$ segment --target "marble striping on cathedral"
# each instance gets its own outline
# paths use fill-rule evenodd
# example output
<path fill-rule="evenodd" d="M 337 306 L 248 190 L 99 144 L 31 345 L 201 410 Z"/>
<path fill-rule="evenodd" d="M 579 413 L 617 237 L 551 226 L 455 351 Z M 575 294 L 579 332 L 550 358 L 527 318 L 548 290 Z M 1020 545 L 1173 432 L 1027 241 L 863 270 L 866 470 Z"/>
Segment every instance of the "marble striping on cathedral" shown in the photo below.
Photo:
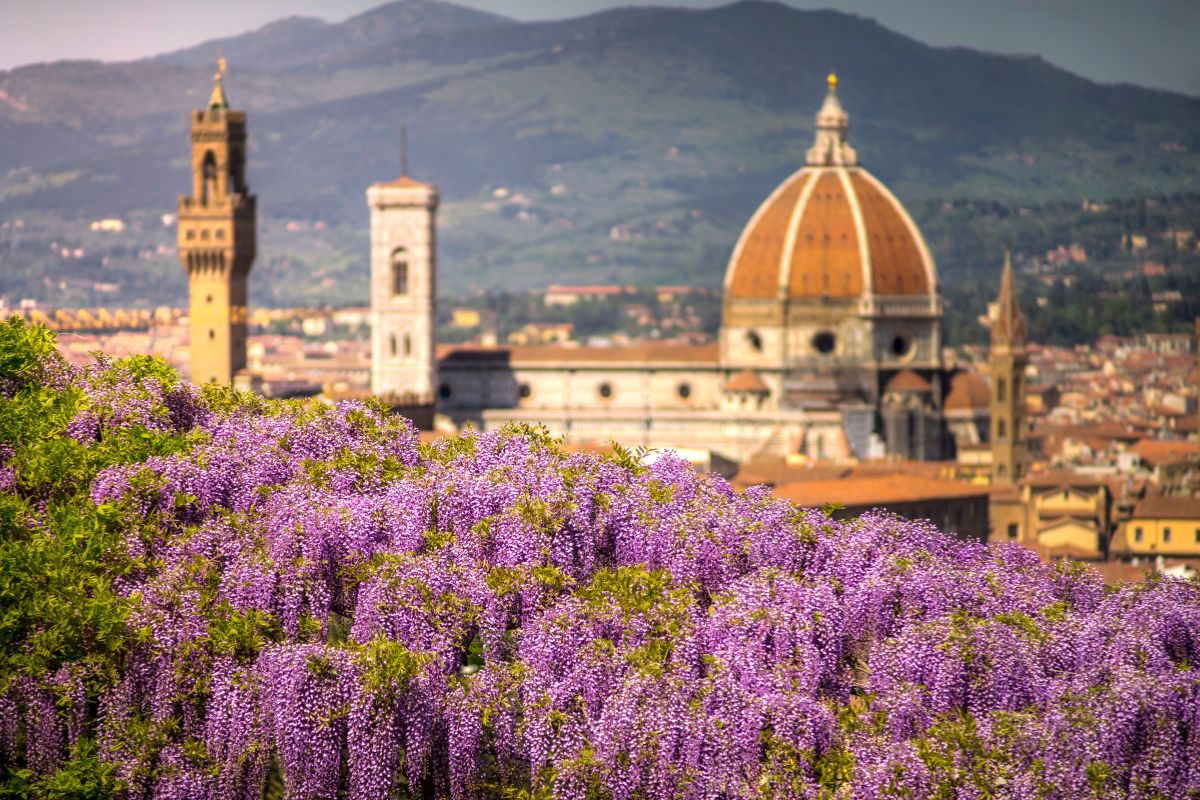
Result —
<path fill-rule="evenodd" d="M 935 263 L 917 226 L 895 196 L 862 166 L 849 142 L 849 122 L 832 75 L 805 165 L 779 185 L 754 213 L 734 247 L 724 281 L 723 316 L 717 344 L 704 346 L 644 344 L 622 347 L 512 347 L 442 346 L 432 356 L 434 257 L 436 189 L 405 177 L 391 186 L 424 187 L 423 201 L 382 204 L 385 183 L 372 187 L 372 307 L 375 315 L 373 389 L 384 393 L 418 389 L 433 391 L 438 410 L 457 422 L 492 430 L 511 420 L 541 424 L 575 442 L 615 440 L 658 448 L 704 449 L 740 462 L 757 455 L 805 454 L 818 460 L 889 456 L 927 460 L 953 457 L 956 447 L 988 441 L 988 394 L 942 364 L 941 303 Z"/>

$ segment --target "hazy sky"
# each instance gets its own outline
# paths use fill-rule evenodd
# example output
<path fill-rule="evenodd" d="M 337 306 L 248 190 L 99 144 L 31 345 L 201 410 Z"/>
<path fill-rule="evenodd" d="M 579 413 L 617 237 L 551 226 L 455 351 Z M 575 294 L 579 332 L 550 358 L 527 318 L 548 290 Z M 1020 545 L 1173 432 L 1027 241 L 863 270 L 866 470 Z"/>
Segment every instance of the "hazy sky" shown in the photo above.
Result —
<path fill-rule="evenodd" d="M 788 0 L 800 8 L 833 8 L 874 18 L 890 28 L 934 45 L 960 45 L 1007 53 L 1037 53 L 1052 62 L 1101 82 L 1123 81 L 1178 90 L 1200 97 L 1200 0 Z M 131 59 L 193 45 L 208 39 L 240 33 L 287 15 L 309 15 L 335 22 L 382 3 L 378 0 L 249 0 L 0 0 L 0 70 L 28 63 L 68 58 Z M 573 16 L 619 5 L 672 5 L 699 8 L 725 4 L 723 0 L 681 0 L 655 3 L 621 0 L 458 0 L 463 4 L 518 18 L 531 19 Z"/>

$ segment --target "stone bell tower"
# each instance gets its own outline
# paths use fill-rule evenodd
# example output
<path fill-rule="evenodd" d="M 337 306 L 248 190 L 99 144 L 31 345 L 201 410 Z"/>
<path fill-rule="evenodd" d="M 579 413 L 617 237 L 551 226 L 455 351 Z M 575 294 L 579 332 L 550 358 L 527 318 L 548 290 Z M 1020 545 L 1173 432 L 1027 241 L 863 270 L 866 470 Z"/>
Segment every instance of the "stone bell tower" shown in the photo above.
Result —
<path fill-rule="evenodd" d="M 1028 363 L 1026 322 L 1018 307 L 1010 255 L 1006 255 L 1000 293 L 991 322 L 991 345 L 989 354 L 991 377 L 991 424 L 992 484 L 999 485 L 1016 483 L 1025 473 L 1027 467 L 1024 372 Z"/>
<path fill-rule="evenodd" d="M 435 217 L 439 200 L 438 187 L 411 179 L 404 168 L 401 178 L 391 182 L 373 184 L 367 191 L 371 220 L 371 268 L 370 281 L 372 336 L 371 391 L 378 395 L 417 404 L 433 404 L 436 381 L 436 230 Z"/>
<path fill-rule="evenodd" d="M 221 81 L 226 66 L 222 58 L 207 107 L 191 114 L 192 194 L 178 198 L 178 244 L 181 261 L 188 274 L 190 303 L 191 379 L 196 384 L 232 385 L 234 375 L 246 365 L 247 280 L 256 252 L 256 198 L 248 193 L 245 178 L 246 136 L 244 112 L 230 110 Z"/>

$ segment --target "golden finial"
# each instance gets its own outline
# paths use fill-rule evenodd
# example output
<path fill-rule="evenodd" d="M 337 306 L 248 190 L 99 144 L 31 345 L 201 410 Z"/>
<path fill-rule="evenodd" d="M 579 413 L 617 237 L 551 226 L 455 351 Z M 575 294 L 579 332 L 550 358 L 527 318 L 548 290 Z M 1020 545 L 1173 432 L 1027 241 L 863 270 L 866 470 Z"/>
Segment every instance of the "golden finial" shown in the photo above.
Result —
<path fill-rule="evenodd" d="M 831 93 L 835 93 L 837 88 L 838 80 L 837 75 L 831 70 L 827 77 L 827 82 L 828 88 Z"/>
<path fill-rule="evenodd" d="M 224 57 L 219 57 L 217 62 L 218 70 L 214 77 L 214 87 L 209 102 L 209 109 L 223 109 L 228 108 L 228 102 L 223 87 L 222 79 L 227 67 L 227 63 Z"/>

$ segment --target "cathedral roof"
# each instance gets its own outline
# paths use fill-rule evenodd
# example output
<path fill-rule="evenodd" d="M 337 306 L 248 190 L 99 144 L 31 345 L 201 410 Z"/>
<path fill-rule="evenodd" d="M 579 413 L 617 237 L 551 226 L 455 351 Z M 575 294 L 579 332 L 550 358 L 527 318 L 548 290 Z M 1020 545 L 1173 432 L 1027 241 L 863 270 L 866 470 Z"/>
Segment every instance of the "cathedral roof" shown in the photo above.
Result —
<path fill-rule="evenodd" d="M 907 296 L 936 294 L 936 268 L 920 232 L 903 206 L 879 180 L 858 165 L 856 152 L 848 145 L 849 119 L 836 94 L 836 79 L 831 75 L 829 93 L 817 117 L 815 142 L 804 167 L 785 180 L 761 205 L 744 230 L 731 257 L 725 280 L 726 296 L 732 299 L 855 299 L 865 295 Z"/>
<path fill-rule="evenodd" d="M 978 373 L 962 371 L 955 373 L 950 379 L 950 388 L 944 403 L 944 409 L 949 410 L 972 410 L 990 408 L 990 390 L 985 380 Z"/>
<path fill-rule="evenodd" d="M 923 393 L 933 391 L 930 383 L 915 372 L 907 369 L 900 372 L 888 382 L 886 392 L 910 392 Z"/>
<path fill-rule="evenodd" d="M 736 373 L 728 382 L 725 387 L 727 391 L 732 391 L 756 393 L 768 393 L 769 389 L 757 371 L 747 369 Z"/>
<path fill-rule="evenodd" d="M 572 347 L 559 345 L 537 345 L 484 347 L 476 345 L 438 345 L 437 360 L 448 363 L 481 362 L 513 365 L 544 366 L 566 365 L 591 367 L 670 366 L 715 366 L 718 359 L 716 344 L 693 345 L 679 344 L 637 344 L 611 347 L 589 346 Z"/>

